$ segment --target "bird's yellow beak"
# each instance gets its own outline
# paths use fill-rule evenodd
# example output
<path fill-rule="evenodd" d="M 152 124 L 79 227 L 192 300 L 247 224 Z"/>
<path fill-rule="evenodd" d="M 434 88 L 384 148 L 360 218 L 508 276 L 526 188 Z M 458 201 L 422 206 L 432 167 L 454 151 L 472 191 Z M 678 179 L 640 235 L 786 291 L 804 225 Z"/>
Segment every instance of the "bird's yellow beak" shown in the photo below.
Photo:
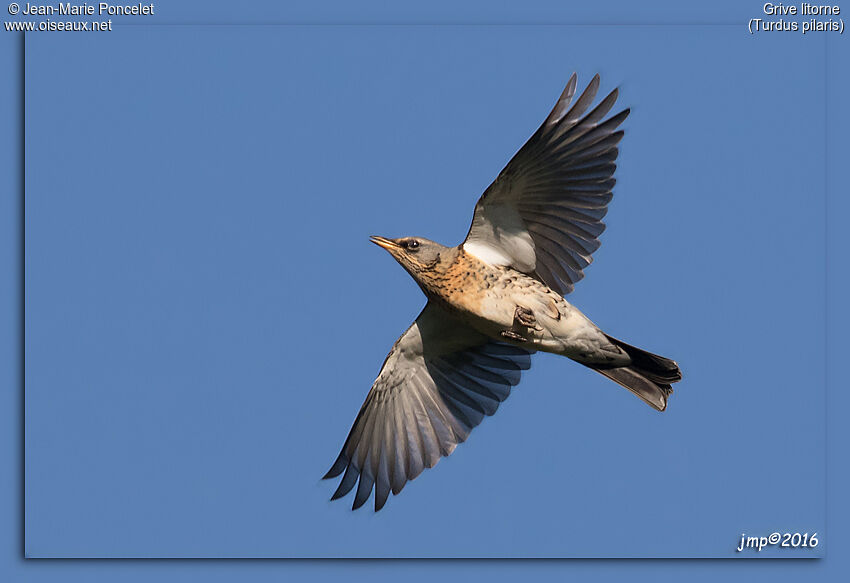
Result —
<path fill-rule="evenodd" d="M 400 247 L 395 241 L 379 236 L 371 236 L 370 241 L 383 248 L 389 251 L 396 249 Z"/>

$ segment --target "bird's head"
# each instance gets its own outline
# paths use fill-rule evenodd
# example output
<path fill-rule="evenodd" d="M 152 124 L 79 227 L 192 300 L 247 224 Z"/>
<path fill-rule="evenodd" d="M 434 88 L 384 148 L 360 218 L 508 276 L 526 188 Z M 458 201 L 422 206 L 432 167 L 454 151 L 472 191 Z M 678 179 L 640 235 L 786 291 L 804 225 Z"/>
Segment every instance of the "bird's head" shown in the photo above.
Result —
<path fill-rule="evenodd" d="M 418 282 L 423 277 L 427 277 L 428 272 L 434 271 L 441 264 L 441 257 L 445 258 L 449 248 L 424 238 L 418 237 L 405 237 L 393 239 L 377 236 L 372 236 L 369 240 L 388 251 Z"/>

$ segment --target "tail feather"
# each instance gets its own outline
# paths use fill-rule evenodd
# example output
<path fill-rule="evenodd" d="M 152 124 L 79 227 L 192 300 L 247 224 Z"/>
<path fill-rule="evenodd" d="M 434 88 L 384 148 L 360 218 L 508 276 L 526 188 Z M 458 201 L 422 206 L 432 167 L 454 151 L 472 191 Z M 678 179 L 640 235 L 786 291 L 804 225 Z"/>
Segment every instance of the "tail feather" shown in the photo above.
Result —
<path fill-rule="evenodd" d="M 681 371 L 675 361 L 660 356 L 634 347 L 610 336 L 606 335 L 609 340 L 628 354 L 632 361 L 631 365 L 620 367 L 608 367 L 597 365 L 588 365 L 593 369 L 626 388 L 655 409 L 663 412 L 666 408 L 668 396 L 673 393 L 672 384 L 682 379 Z"/>

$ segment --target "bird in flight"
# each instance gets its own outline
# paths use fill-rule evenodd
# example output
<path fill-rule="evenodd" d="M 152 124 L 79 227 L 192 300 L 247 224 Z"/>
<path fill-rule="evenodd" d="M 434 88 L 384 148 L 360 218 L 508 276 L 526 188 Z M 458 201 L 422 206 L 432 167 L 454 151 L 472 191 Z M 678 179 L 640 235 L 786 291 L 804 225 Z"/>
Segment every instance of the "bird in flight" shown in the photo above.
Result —
<path fill-rule="evenodd" d="M 606 334 L 563 297 L 583 277 L 605 227 L 602 221 L 611 200 L 618 146 L 624 132 L 617 129 L 630 113 L 628 109 L 606 118 L 619 95 L 616 88 L 590 110 L 600 85 L 597 74 L 571 107 L 577 84 L 574 73 L 550 114 L 479 199 L 467 237 L 459 247 L 448 247 L 420 237 L 388 238 L 373 236 L 371 241 L 388 251 L 415 280 L 429 300 L 420 315 L 395 343 L 356 418 L 339 456 L 324 478 L 343 477 L 331 499 L 341 498 L 357 486 L 352 509 L 360 508 L 375 490 L 375 511 L 382 509 L 391 491 L 396 496 L 408 482 L 452 452 L 486 416 L 492 415 L 531 364 L 531 355 L 538 350 L 566 356 L 622 385 L 658 411 L 663 411 L 681 373 L 676 362 L 631 346 Z"/>

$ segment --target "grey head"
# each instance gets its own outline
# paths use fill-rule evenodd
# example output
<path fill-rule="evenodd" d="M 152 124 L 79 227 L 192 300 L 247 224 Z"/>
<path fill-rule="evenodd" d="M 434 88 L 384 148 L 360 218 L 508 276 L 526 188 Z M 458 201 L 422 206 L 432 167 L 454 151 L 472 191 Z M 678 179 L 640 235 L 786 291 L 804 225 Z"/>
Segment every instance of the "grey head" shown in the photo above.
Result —
<path fill-rule="evenodd" d="M 442 266 L 446 265 L 447 261 L 451 262 L 456 254 L 456 249 L 447 247 L 440 244 L 421 237 L 404 237 L 393 239 L 377 236 L 372 236 L 369 240 L 388 251 L 417 281 L 421 282 Z"/>

